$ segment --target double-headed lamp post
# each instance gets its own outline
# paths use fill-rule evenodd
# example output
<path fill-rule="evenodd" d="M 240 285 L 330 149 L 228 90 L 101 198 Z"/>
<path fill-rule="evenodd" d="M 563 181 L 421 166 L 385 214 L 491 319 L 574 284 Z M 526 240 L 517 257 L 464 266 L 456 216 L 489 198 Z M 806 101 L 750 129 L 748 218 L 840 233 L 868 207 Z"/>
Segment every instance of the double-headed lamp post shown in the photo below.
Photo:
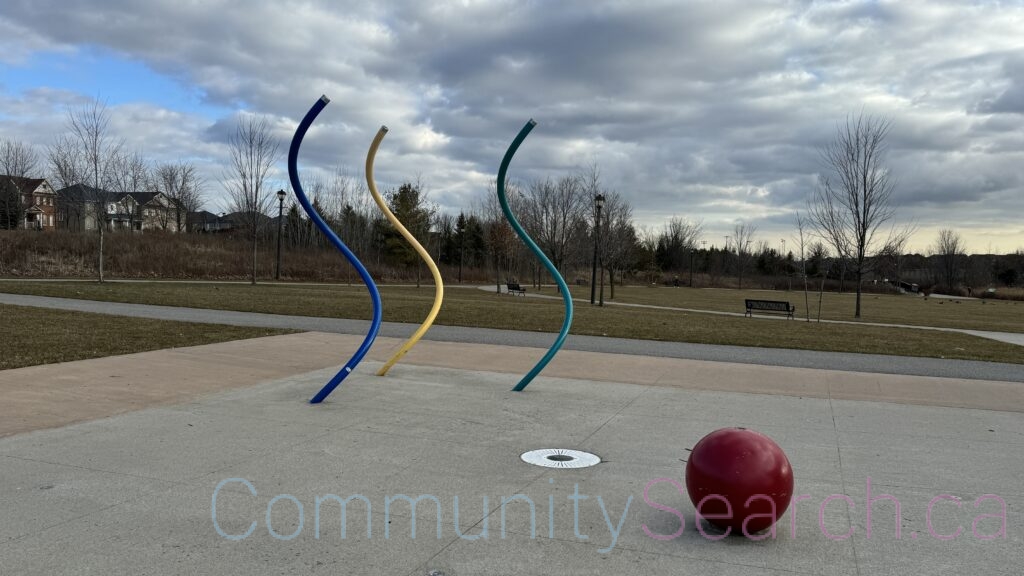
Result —
<path fill-rule="evenodd" d="M 606 198 L 601 194 L 597 194 L 594 199 L 595 213 L 595 221 L 594 250 L 592 264 L 591 288 L 590 301 L 591 305 L 595 304 L 597 265 L 599 244 L 600 240 L 601 216 L 601 212 Z"/>
<path fill-rule="evenodd" d="M 279 215 L 278 220 L 277 243 L 276 268 L 275 279 L 279 281 L 281 277 L 281 242 L 283 218 L 283 203 L 287 195 L 285 190 L 281 189 L 276 192 L 279 202 Z"/>

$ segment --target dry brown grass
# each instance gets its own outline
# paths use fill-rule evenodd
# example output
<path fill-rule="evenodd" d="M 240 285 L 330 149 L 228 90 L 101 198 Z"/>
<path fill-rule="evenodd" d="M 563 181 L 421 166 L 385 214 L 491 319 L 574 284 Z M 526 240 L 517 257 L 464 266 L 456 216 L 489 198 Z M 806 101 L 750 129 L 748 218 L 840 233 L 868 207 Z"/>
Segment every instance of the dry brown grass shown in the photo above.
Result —
<path fill-rule="evenodd" d="M 1024 332 L 1024 303 L 1009 300 L 953 299 L 926 298 L 916 295 L 862 294 L 862 323 L 898 324 L 1007 332 Z M 797 306 L 797 317 L 804 318 L 808 309 L 803 291 L 763 290 L 700 289 L 664 287 L 625 287 L 616 289 L 616 302 L 739 313 L 745 310 L 744 299 L 785 300 Z M 854 321 L 855 295 L 850 293 L 841 294 L 826 292 L 822 294 L 821 318 L 828 320 Z M 808 293 L 811 319 L 818 317 L 818 293 Z M 573 288 L 574 296 L 589 299 L 589 290 Z"/>
<path fill-rule="evenodd" d="M 295 331 L 274 329 L 202 324 L 94 314 L 30 307 L 0 305 L 0 316 L 3 320 L 3 352 L 0 356 L 0 370 L 163 349 L 206 344 L 290 333 Z"/>
<path fill-rule="evenodd" d="M 105 235 L 104 277 L 116 279 L 245 280 L 251 275 L 251 242 L 234 235 L 179 234 L 148 231 L 144 233 L 115 232 Z M 0 277 L 17 278 L 96 278 L 98 235 L 94 232 L 48 232 L 0 230 Z M 286 244 L 282 249 L 282 280 L 312 282 L 359 282 L 358 275 L 349 263 L 333 248 L 290 249 Z M 363 262 L 377 280 L 387 282 L 412 282 L 415 278 L 415 268 L 398 269 L 371 258 Z M 260 243 L 257 254 L 257 277 L 263 281 L 274 278 L 276 263 L 276 243 L 272 236 Z M 490 280 L 489 271 L 464 269 L 464 279 L 468 282 Z M 443 272 L 447 278 L 456 277 L 456 271 L 444 266 Z M 424 268 L 421 277 L 429 279 L 429 274 Z"/>
<path fill-rule="evenodd" d="M 591 335 L 666 341 L 964 359 L 1003 362 L 1024 363 L 1021 347 L 957 333 L 848 324 L 809 323 L 800 321 L 754 319 L 644 308 L 578 305 L 571 333 Z M 193 283 L 118 283 L 0 282 L 0 291 L 97 300 L 323 317 L 369 319 L 372 311 L 364 286 L 265 285 Z M 558 332 L 564 314 L 561 300 L 513 297 L 468 288 L 448 290 L 437 324 L 548 332 Z M 418 323 L 425 317 L 433 300 L 434 288 L 383 287 L 384 321 Z"/>

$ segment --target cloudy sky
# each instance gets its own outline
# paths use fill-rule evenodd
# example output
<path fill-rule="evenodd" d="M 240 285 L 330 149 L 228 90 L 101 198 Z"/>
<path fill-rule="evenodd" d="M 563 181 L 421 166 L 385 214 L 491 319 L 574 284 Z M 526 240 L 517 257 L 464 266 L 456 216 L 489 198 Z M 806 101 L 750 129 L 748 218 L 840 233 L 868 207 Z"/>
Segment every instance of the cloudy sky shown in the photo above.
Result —
<path fill-rule="evenodd" d="M 522 180 L 567 174 L 597 163 L 605 185 L 629 199 L 638 223 L 658 228 L 671 215 L 704 220 L 708 244 L 720 244 L 740 218 L 758 226 L 757 240 L 793 246 L 794 220 L 823 170 L 818 153 L 848 114 L 866 113 L 893 120 L 887 163 L 898 183 L 894 198 L 898 221 L 918 224 L 911 248 L 924 252 L 942 227 L 958 229 L 973 252 L 1024 249 L 1024 3 L 1017 1 L 692 1 L 379 0 L 374 2 L 231 0 L 6 0 L 0 6 L 0 136 L 44 146 L 63 130 L 66 109 L 98 96 L 109 104 L 114 132 L 154 161 L 192 160 L 206 175 L 208 208 L 223 207 L 220 179 L 231 131 L 239 114 L 267 115 L 285 147 L 301 117 L 322 93 L 332 98 L 302 146 L 301 170 L 344 168 L 360 175 L 368 145 L 381 123 L 391 128 L 374 165 L 382 187 L 419 177 L 443 210 L 470 208 L 485 194 L 507 145 L 529 117 L 539 122 L 514 159 L 510 175 Z M 287 179 L 283 161 L 276 178 Z"/>

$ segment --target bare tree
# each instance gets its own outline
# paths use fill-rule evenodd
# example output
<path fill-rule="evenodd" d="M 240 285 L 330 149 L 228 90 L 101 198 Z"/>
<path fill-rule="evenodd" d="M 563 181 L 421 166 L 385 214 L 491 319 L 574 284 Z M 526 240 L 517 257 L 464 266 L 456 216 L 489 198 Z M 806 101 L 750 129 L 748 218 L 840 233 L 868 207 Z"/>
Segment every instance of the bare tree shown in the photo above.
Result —
<path fill-rule="evenodd" d="M 611 294 L 610 299 L 614 300 L 615 296 L 614 274 L 627 266 L 632 259 L 638 242 L 636 232 L 632 220 L 632 208 L 629 204 L 619 193 L 612 191 L 604 191 L 605 203 L 603 210 L 600 253 L 600 261 L 608 274 Z M 603 274 L 602 272 L 601 300 L 603 303 Z"/>
<path fill-rule="evenodd" d="M 179 232 L 186 231 L 188 226 L 188 213 L 197 212 L 202 203 L 202 196 L 203 182 L 192 162 L 184 161 L 182 162 L 160 164 L 155 170 L 154 178 L 157 187 L 170 202 L 170 212 L 174 219 L 175 224 L 174 229 Z"/>
<path fill-rule="evenodd" d="M 879 251 L 877 260 L 882 269 L 886 279 L 891 278 L 898 290 L 902 290 L 902 275 L 903 259 L 910 236 L 916 231 L 916 226 L 911 224 L 892 230 L 885 244 Z"/>
<path fill-rule="evenodd" d="M 616 192 L 604 189 L 601 184 L 599 168 L 595 161 L 579 174 L 586 200 L 594 200 L 599 195 L 603 196 L 604 202 L 601 214 L 598 254 L 598 264 L 601 269 L 600 286 L 600 304 L 604 303 L 604 275 L 607 270 L 611 292 L 610 299 L 615 299 L 615 285 L 614 278 L 615 272 L 625 267 L 634 253 L 638 242 L 636 232 L 632 220 L 632 208 L 626 199 Z M 591 226 L 591 234 L 586 247 L 593 246 L 595 228 Z M 595 211 L 590 222 L 596 222 L 596 206 L 591 202 L 590 207 Z M 577 250 L 585 253 L 585 248 L 581 245 Z"/>
<path fill-rule="evenodd" d="M 143 215 L 136 199 L 131 195 L 137 192 L 143 192 L 152 186 L 153 182 L 149 167 L 144 158 L 137 150 L 130 153 L 122 152 L 115 155 L 111 162 L 110 191 L 120 194 L 117 202 L 123 215 L 127 220 L 127 226 L 130 230 L 134 230 L 138 221 L 141 227 L 141 219 Z"/>
<path fill-rule="evenodd" d="M 267 219 L 266 212 L 271 208 L 273 193 L 268 184 L 268 174 L 279 156 L 279 144 L 272 136 L 269 122 L 265 117 L 246 116 L 240 119 L 234 134 L 229 141 L 230 161 L 223 183 L 229 195 L 229 206 L 242 219 L 241 223 L 252 242 L 252 256 L 251 283 L 255 286 L 257 279 L 257 253 L 259 234 Z"/>
<path fill-rule="evenodd" d="M 814 267 L 815 272 L 819 278 L 819 290 L 816 320 L 820 323 L 824 288 L 827 277 L 827 270 L 828 248 L 822 241 L 818 240 L 811 243 L 809 249 L 808 259 Z M 815 274 L 808 272 L 812 275 L 816 275 Z"/>
<path fill-rule="evenodd" d="M 455 216 L 449 213 L 439 211 L 436 215 L 435 219 L 436 231 L 436 262 L 439 267 L 442 262 L 450 265 L 455 260 L 447 250 L 453 245 L 456 219 Z"/>
<path fill-rule="evenodd" d="M 320 202 L 326 213 L 325 219 L 333 223 L 339 223 L 346 206 L 356 204 L 359 199 L 355 197 L 360 193 L 359 182 L 365 183 L 365 178 L 361 181 L 349 173 L 346 168 L 339 166 L 325 180 L 323 184 L 323 196 Z M 312 179 L 317 179 L 317 175 L 311 175 Z"/>
<path fill-rule="evenodd" d="M 524 208 L 528 216 L 524 223 L 539 247 L 548 255 L 556 269 L 562 270 L 573 246 L 573 234 L 578 231 L 590 204 L 587 200 L 584 189 L 579 178 L 572 176 L 564 176 L 555 182 L 549 179 L 532 182 L 529 187 Z"/>
<path fill-rule="evenodd" d="M 743 273 L 746 266 L 750 251 L 749 246 L 753 241 L 753 237 L 757 230 L 757 226 L 742 221 L 734 225 L 733 233 L 732 237 L 736 244 L 737 254 L 738 284 L 738 288 L 742 290 L 742 283 Z"/>
<path fill-rule="evenodd" d="M 87 178 L 88 170 L 82 152 L 72 137 L 66 134 L 58 137 L 46 150 L 46 158 L 49 169 L 49 179 L 57 190 L 65 189 L 84 182 Z M 70 230 L 79 231 L 85 228 L 86 208 L 82 198 L 77 198 L 58 194 L 56 207 L 58 224 L 62 222 Z"/>
<path fill-rule="evenodd" d="M 467 250 L 472 251 L 472 246 L 465 246 L 466 241 L 473 242 L 473 226 L 477 223 L 482 223 L 480 233 L 494 268 L 496 287 L 496 293 L 501 293 L 502 279 L 502 269 L 508 273 L 517 268 L 516 257 L 520 243 L 519 239 L 511 225 L 507 221 L 502 210 L 497 196 L 496 181 L 491 181 L 488 192 L 475 210 L 476 214 L 468 216 L 462 234 L 460 250 L 464 256 Z M 535 216 L 530 209 L 530 201 L 523 192 L 523 188 L 517 181 L 506 182 L 506 199 L 513 214 L 527 230 L 531 230 L 534 225 L 532 220 Z M 505 281 L 513 281 L 512 277 L 507 277 Z"/>
<path fill-rule="evenodd" d="M 1 139 L 0 144 L 0 170 L 5 175 L 20 177 L 29 177 L 36 172 L 39 164 L 39 157 L 35 148 L 28 144 L 17 140 Z"/>
<path fill-rule="evenodd" d="M 875 234 L 880 225 L 892 218 L 894 211 L 890 203 L 895 184 L 884 164 L 886 148 L 885 140 L 891 128 L 891 121 L 861 114 L 855 118 L 848 117 L 845 124 L 837 127 L 836 138 L 821 150 L 821 159 L 827 172 L 822 178 L 809 207 L 810 221 L 819 236 L 833 243 L 840 258 L 848 255 L 856 280 L 855 318 L 861 318 L 862 281 L 869 262 L 868 258 L 876 249 L 877 240 Z"/>
<path fill-rule="evenodd" d="M 657 237 L 655 252 L 656 262 L 662 271 L 678 271 L 682 269 L 689 255 L 696 247 L 698 241 L 703 233 L 703 221 L 699 220 L 693 221 L 677 216 L 672 216 L 663 226 L 661 233 Z"/>
<path fill-rule="evenodd" d="M 98 280 L 101 284 L 104 280 L 104 231 L 106 227 L 107 202 L 109 199 L 104 190 L 111 175 L 111 165 L 122 146 L 122 142 L 113 138 L 109 131 L 110 116 L 105 103 L 95 99 L 79 108 L 68 110 L 66 121 L 71 140 L 77 145 L 92 184 L 91 197 L 84 200 L 91 204 L 99 236 L 97 260 Z"/>
<path fill-rule="evenodd" d="M 49 172 L 49 178 L 54 187 L 58 189 L 66 188 L 86 181 L 88 174 L 88 169 L 81 151 L 69 135 L 65 134 L 57 137 L 53 143 L 47 147 L 46 156 Z"/>
<path fill-rule="evenodd" d="M 647 225 L 638 225 L 636 229 L 638 247 L 641 253 L 644 266 L 643 272 L 647 284 L 655 284 L 660 273 L 657 258 L 657 247 L 660 234 L 652 227 Z"/>
<path fill-rule="evenodd" d="M 951 229 L 940 229 L 935 245 L 932 247 L 932 252 L 937 258 L 939 271 L 944 283 L 943 287 L 951 291 L 955 289 L 962 271 L 966 255 L 965 245 L 960 234 Z"/>
<path fill-rule="evenodd" d="M 0 177 L 30 178 L 36 171 L 39 161 L 37 152 L 32 146 L 16 140 L 2 139 L 0 143 Z M 24 218 L 25 210 L 29 207 L 25 204 L 20 184 L 8 178 L 5 182 L 0 182 L 0 228 L 12 229 L 17 228 Z"/>

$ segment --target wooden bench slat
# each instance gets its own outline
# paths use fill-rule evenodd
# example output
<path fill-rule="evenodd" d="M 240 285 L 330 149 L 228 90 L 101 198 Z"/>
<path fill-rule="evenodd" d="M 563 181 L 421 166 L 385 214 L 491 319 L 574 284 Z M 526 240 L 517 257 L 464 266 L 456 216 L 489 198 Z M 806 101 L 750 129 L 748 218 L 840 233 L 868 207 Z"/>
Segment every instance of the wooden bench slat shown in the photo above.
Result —
<path fill-rule="evenodd" d="M 766 312 L 772 312 L 785 313 L 788 318 L 793 318 L 796 308 L 787 301 L 760 300 L 754 299 L 745 299 L 746 311 L 745 316 L 751 316 L 754 310 Z"/>

